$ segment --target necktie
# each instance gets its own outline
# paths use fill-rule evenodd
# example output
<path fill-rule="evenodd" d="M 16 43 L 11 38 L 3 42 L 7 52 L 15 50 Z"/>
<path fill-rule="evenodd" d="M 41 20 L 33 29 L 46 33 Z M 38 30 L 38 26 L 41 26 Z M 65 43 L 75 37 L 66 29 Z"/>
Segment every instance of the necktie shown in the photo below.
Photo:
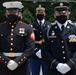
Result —
<path fill-rule="evenodd" d="M 64 25 L 62 25 L 62 28 L 61 26 L 62 29 L 62 33 L 64 30 Z"/>
<path fill-rule="evenodd" d="M 40 20 L 38 27 L 40 30 L 41 28 L 41 24 L 42 22 Z"/>
<path fill-rule="evenodd" d="M 42 23 L 41 20 L 39 25 L 41 26 Z"/>

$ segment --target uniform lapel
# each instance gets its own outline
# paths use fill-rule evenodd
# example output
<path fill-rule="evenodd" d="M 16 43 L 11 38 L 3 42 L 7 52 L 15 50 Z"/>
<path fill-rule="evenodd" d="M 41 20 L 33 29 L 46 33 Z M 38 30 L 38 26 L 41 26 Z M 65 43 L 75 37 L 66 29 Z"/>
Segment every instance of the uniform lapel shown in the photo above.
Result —
<path fill-rule="evenodd" d="M 61 35 L 62 36 L 64 36 L 71 31 L 71 27 L 69 23 L 68 24 Z"/>
<path fill-rule="evenodd" d="M 46 25 L 46 21 L 42 24 L 41 29 L 44 29 Z"/>
<path fill-rule="evenodd" d="M 38 29 L 42 28 L 41 27 L 38 22 L 37 20 L 36 22 L 36 26 L 34 26 Z"/>
<path fill-rule="evenodd" d="M 58 34 L 60 37 L 61 33 L 61 32 L 57 24 L 54 26 L 54 30 L 57 36 Z"/>

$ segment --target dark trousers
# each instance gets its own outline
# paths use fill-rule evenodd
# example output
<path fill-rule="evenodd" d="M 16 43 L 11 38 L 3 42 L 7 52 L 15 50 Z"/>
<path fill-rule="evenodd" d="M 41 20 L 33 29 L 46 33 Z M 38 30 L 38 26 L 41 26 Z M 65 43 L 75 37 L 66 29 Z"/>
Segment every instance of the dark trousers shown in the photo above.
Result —
<path fill-rule="evenodd" d="M 47 75 L 48 66 L 47 65 L 42 59 L 32 59 L 30 60 L 31 66 L 32 75 L 40 75 L 40 67 L 42 67 L 42 71 L 43 75 Z"/>
<path fill-rule="evenodd" d="M 28 61 L 28 75 L 31 75 L 31 67 L 30 58 Z"/>

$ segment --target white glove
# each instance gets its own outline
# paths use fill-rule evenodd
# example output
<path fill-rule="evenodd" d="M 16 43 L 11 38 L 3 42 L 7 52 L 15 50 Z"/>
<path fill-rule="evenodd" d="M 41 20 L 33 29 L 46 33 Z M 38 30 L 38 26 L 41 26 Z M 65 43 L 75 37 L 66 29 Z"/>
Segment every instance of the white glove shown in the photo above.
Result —
<path fill-rule="evenodd" d="M 71 68 L 66 64 L 65 64 L 59 69 L 57 70 L 63 74 L 67 74 L 66 73 L 71 70 Z"/>
<path fill-rule="evenodd" d="M 8 69 L 13 70 L 15 70 L 18 66 L 18 65 L 15 61 L 11 60 L 8 62 L 8 66 L 7 64 Z"/>
<path fill-rule="evenodd" d="M 40 50 L 36 52 L 36 56 L 40 58 L 42 58 L 41 53 L 41 49 L 38 49 Z"/>
<path fill-rule="evenodd" d="M 65 65 L 63 63 L 59 63 L 56 67 L 56 68 L 58 71 Z"/>

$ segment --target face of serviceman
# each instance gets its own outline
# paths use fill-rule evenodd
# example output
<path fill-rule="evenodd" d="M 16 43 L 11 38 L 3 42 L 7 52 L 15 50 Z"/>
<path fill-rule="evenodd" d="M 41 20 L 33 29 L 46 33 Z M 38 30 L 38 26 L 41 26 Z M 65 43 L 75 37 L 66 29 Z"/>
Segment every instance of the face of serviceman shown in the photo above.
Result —
<path fill-rule="evenodd" d="M 39 10 L 37 12 L 36 10 L 36 15 L 38 20 L 43 20 L 46 15 L 45 11 Z"/>
<path fill-rule="evenodd" d="M 16 11 L 7 11 L 5 14 L 5 15 L 7 18 L 9 22 L 17 22 L 19 19 L 19 15 L 22 19 L 21 15 L 22 14 Z"/>
<path fill-rule="evenodd" d="M 68 11 L 55 11 L 54 17 L 59 23 L 64 24 L 69 18 L 70 12 Z"/>

